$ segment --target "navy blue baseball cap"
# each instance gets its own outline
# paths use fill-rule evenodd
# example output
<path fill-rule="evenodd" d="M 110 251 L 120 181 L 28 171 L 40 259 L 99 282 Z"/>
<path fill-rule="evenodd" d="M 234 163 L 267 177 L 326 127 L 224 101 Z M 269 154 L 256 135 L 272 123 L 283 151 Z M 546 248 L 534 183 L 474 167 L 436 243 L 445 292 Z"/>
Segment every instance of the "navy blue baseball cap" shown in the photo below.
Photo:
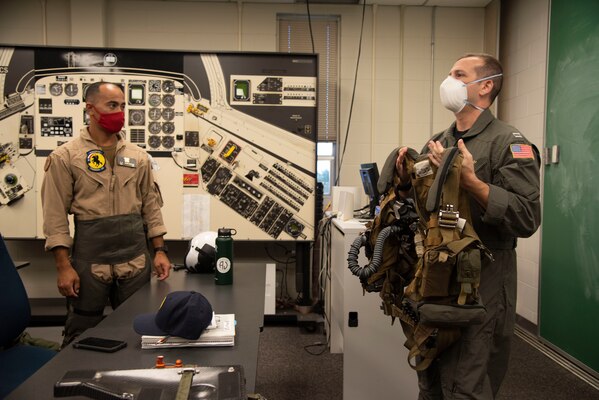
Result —
<path fill-rule="evenodd" d="M 133 323 L 134 329 L 138 334 L 154 336 L 177 336 L 192 340 L 197 340 L 205 328 L 209 326 L 212 319 L 213 310 L 211 305 L 207 299 L 201 294 L 193 291 L 176 291 L 168 294 L 163 301 L 159 309 L 156 313 L 149 313 L 136 316 Z"/>

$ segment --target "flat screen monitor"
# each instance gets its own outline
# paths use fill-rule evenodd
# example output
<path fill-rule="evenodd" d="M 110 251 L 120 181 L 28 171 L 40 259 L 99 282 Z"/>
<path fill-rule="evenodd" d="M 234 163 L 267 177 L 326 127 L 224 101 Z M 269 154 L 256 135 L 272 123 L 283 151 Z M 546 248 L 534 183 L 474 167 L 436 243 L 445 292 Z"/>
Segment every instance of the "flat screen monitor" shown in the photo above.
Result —
<path fill-rule="evenodd" d="M 379 195 L 377 187 L 377 183 L 379 178 L 379 173 L 378 168 L 376 163 L 366 163 L 360 165 L 360 174 L 364 190 L 369 199 L 369 217 L 374 219 L 376 207 L 379 201 Z"/>

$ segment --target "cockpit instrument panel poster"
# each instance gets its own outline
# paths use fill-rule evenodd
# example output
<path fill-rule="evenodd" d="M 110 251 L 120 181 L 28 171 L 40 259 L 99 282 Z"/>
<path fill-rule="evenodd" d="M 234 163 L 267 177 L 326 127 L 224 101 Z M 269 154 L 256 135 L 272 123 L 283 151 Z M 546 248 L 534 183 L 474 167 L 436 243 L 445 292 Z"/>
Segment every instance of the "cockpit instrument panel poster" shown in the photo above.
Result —
<path fill-rule="evenodd" d="M 152 161 L 155 177 L 164 201 L 162 211 L 168 231 L 166 239 L 187 239 L 203 231 L 227 227 L 237 229 L 236 240 L 263 240 L 314 241 L 316 182 L 317 91 L 318 58 L 314 54 L 183 52 L 115 49 L 0 46 L 0 91 L 4 99 L 0 104 L 0 219 L 9 222 L 1 228 L 6 237 L 43 238 L 40 191 L 45 158 L 56 148 L 78 137 L 89 121 L 85 109 L 85 90 L 92 82 L 107 81 L 120 85 L 125 95 L 125 124 L 121 133 L 126 140 L 146 150 Z"/>

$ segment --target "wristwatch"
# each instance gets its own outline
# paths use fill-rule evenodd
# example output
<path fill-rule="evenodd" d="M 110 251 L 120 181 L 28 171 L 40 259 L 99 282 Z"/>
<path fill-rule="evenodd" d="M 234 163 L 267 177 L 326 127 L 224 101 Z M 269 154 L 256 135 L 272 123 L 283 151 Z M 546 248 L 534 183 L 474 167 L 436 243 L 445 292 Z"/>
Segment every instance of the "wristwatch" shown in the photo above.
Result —
<path fill-rule="evenodd" d="M 155 247 L 154 250 L 155 253 L 159 251 L 161 251 L 165 253 L 168 253 L 168 248 L 166 244 L 162 245 L 164 246 Z"/>

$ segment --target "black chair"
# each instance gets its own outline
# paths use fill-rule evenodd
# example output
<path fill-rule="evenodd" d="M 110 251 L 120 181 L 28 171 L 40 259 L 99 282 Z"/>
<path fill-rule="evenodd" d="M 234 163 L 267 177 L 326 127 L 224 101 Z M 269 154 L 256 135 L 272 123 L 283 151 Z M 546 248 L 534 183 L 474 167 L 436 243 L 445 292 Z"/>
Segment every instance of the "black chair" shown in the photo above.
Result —
<path fill-rule="evenodd" d="M 0 236 L 0 322 L 1 326 L 0 333 L 0 399 L 2 399 L 53 357 L 58 352 L 44 348 L 16 343 L 28 325 L 31 315 L 31 311 L 27 294 L 22 281 L 8 252 L 4 239 Z"/>

